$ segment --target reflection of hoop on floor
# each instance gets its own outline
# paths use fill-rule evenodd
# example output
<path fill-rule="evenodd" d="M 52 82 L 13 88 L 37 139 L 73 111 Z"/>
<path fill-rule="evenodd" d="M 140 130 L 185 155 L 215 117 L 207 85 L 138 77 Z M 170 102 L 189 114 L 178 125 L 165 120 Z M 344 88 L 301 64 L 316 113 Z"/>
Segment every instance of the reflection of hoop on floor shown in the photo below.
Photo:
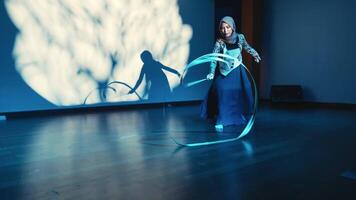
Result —
<path fill-rule="evenodd" d="M 97 88 L 91 91 L 86 97 L 83 103 L 83 104 L 87 104 L 91 102 L 97 102 L 98 98 L 101 102 L 115 102 L 130 101 L 143 100 L 141 96 L 135 91 L 131 94 L 128 93 L 134 88 L 123 82 L 119 81 L 113 81 L 109 83 L 104 87 L 98 88 Z"/>
<path fill-rule="evenodd" d="M 184 82 L 184 78 L 188 72 L 189 69 L 200 64 L 215 61 L 219 61 L 228 64 L 228 61 L 224 60 L 227 59 L 234 60 L 235 64 L 239 65 L 240 68 L 241 66 L 247 71 L 253 86 L 254 93 L 254 104 L 253 108 L 252 115 L 244 128 L 238 136 L 233 138 L 227 139 L 218 140 L 206 142 L 189 143 L 185 143 L 179 142 L 173 138 L 172 139 L 176 144 L 189 147 L 200 146 L 215 144 L 230 142 L 235 141 L 239 139 L 248 134 L 251 130 L 253 126 L 255 120 L 255 116 L 257 109 L 258 98 L 257 87 L 254 79 L 251 73 L 245 65 L 235 58 L 225 54 L 216 53 L 212 53 L 200 57 L 194 60 L 190 63 L 189 63 L 184 71 L 182 76 L 181 79 L 181 84 L 182 84 L 186 87 L 190 87 L 197 84 L 207 80 L 206 78 L 191 82 L 187 83 Z"/>

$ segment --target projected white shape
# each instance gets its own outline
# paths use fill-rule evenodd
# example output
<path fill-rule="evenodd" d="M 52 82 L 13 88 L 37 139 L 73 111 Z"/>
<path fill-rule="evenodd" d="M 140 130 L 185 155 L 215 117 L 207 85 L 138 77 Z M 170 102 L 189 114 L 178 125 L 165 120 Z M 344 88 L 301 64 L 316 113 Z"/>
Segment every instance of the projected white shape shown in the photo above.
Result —
<path fill-rule="evenodd" d="M 109 89 L 107 85 L 111 82 L 116 81 L 122 82 L 133 88 L 139 78 L 143 62 L 140 57 L 145 50 L 151 53 L 154 60 L 171 69 L 171 71 L 163 70 L 168 80 L 168 84 L 170 91 L 179 84 L 179 78 L 173 71 L 183 72 L 189 53 L 189 42 L 192 36 L 192 30 L 190 26 L 182 23 L 177 0 L 73 0 L 5 0 L 6 8 L 14 24 L 19 29 L 13 52 L 16 64 L 16 68 L 24 80 L 33 90 L 52 103 L 59 106 L 78 105 L 83 104 L 84 100 L 89 104 L 108 102 L 135 101 L 148 98 L 151 84 L 146 75 L 134 93 L 127 94 L 131 89 L 122 84 L 111 84 Z"/>

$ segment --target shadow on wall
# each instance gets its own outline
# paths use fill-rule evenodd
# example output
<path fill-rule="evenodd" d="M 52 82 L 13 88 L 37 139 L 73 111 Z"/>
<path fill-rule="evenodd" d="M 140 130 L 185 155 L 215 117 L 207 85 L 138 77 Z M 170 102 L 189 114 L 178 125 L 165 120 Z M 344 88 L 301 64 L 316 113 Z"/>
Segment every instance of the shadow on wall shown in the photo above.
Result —
<path fill-rule="evenodd" d="M 145 76 L 145 82 L 146 82 L 144 90 L 144 94 L 148 97 L 147 101 L 164 101 L 169 100 L 172 94 L 168 80 L 163 70 L 174 74 L 180 77 L 180 73 L 176 70 L 172 68 L 168 67 L 164 65 L 158 61 L 153 59 L 152 54 L 146 50 L 141 53 L 140 57 L 143 63 L 139 77 L 134 87 L 129 91 L 129 95 L 130 94 L 134 93 L 141 84 Z"/>
<path fill-rule="evenodd" d="M 86 104 L 88 100 L 93 93 L 97 91 L 99 94 L 101 102 L 110 102 L 110 99 L 116 98 L 119 99 L 124 99 L 128 96 L 134 96 L 138 98 L 138 100 L 134 101 L 131 100 L 127 102 L 140 102 L 144 101 L 151 102 L 168 101 L 172 99 L 173 95 L 166 75 L 164 71 L 175 74 L 178 78 L 182 75 L 178 71 L 172 68 L 168 67 L 164 65 L 160 62 L 154 59 L 151 53 L 147 49 L 140 54 L 140 58 L 143 64 L 140 68 L 141 68 L 138 79 L 133 87 L 127 83 L 122 81 L 117 81 L 117 80 L 109 82 L 109 79 L 102 81 L 96 81 L 95 77 L 91 73 L 89 70 L 81 71 L 78 73 L 84 73 L 91 78 L 97 82 L 97 88 L 90 93 L 88 95 L 82 104 Z M 143 86 L 143 92 L 141 92 L 142 96 L 136 90 L 142 86 Z"/>
<path fill-rule="evenodd" d="M 83 104 L 86 104 L 88 99 L 92 94 L 93 92 L 98 91 L 99 93 L 98 97 L 99 95 L 100 102 L 106 102 L 110 91 L 116 92 L 116 91 L 113 87 L 109 86 L 115 83 L 111 82 L 110 81 L 110 80 L 113 75 L 119 61 L 118 57 L 117 52 L 113 52 L 115 53 L 110 53 L 109 58 L 110 56 L 110 76 L 109 76 L 103 80 L 98 80 L 94 75 L 92 71 L 89 67 L 85 66 L 80 66 L 78 71 L 77 72 L 78 75 L 83 74 L 87 77 L 93 82 L 96 83 L 97 88 L 89 93 L 87 97 L 84 100 Z M 125 86 L 125 83 L 121 83 L 124 84 Z"/>

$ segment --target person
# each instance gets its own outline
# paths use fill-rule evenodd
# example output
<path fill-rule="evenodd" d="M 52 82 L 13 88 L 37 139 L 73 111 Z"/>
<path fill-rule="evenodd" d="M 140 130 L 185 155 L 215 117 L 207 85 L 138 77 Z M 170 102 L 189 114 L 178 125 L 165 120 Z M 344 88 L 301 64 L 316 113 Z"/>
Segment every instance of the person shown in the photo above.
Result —
<path fill-rule="evenodd" d="M 253 99 L 251 83 L 248 78 L 247 72 L 242 65 L 242 58 L 241 53 L 243 49 L 253 56 L 254 60 L 258 63 L 261 59 L 259 55 L 247 42 L 243 34 L 237 33 L 235 23 L 232 17 L 226 16 L 221 19 L 219 26 L 219 31 L 220 35 L 214 45 L 213 53 L 220 53 L 229 55 L 241 62 L 240 66 L 235 66 L 234 60 L 225 59 L 228 64 L 222 62 L 212 61 L 210 65 L 210 72 L 207 76 L 207 80 L 214 80 L 201 106 L 201 116 L 206 119 L 210 119 L 215 120 L 215 129 L 218 131 L 223 131 L 224 126 L 233 125 L 242 125 L 248 122 L 249 117 L 251 117 L 253 108 Z"/>

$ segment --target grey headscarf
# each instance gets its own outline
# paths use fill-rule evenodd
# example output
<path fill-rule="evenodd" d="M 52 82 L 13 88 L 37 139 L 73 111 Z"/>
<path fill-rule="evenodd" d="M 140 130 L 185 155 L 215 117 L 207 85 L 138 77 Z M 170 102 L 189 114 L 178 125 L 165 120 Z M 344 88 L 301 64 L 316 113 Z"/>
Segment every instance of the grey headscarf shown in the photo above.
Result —
<path fill-rule="evenodd" d="M 219 31 L 222 37 L 221 39 L 225 42 L 228 43 L 232 44 L 235 43 L 238 37 L 238 34 L 236 32 L 236 26 L 234 21 L 232 17 L 228 16 L 223 17 L 220 21 L 219 26 Z M 230 37 L 224 38 L 226 37 L 223 37 L 220 31 L 220 27 L 222 23 L 223 22 L 224 22 L 228 24 L 233 30 L 233 32 Z"/>

